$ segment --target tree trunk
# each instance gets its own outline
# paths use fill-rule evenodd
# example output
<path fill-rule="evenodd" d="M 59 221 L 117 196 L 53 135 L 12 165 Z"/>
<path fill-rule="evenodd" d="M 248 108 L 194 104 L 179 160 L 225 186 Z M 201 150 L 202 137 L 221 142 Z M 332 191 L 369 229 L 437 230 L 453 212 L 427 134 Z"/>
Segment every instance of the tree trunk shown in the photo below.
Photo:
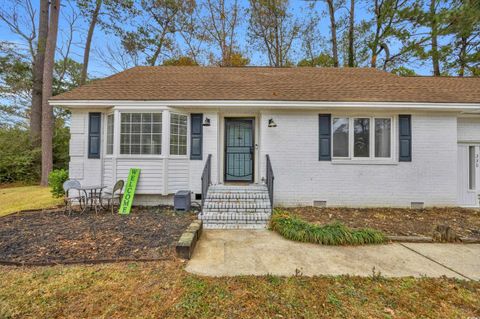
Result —
<path fill-rule="evenodd" d="M 54 128 L 53 109 L 51 105 L 49 105 L 48 101 L 52 94 L 53 71 L 57 38 L 58 31 L 60 4 L 60 0 L 52 0 L 50 14 L 50 18 L 48 34 L 45 52 L 45 57 L 43 75 L 42 108 L 42 164 L 41 185 L 45 186 L 48 185 L 48 176 L 53 168 L 53 136 Z"/>
<path fill-rule="evenodd" d="M 467 41 L 467 37 L 462 36 L 461 39 L 460 43 L 459 62 L 459 71 L 458 76 L 460 77 L 464 77 L 465 73 L 466 63 L 466 53 Z"/>
<path fill-rule="evenodd" d="M 33 147 L 39 147 L 41 144 L 42 109 L 43 74 L 45 54 L 45 48 L 47 39 L 48 31 L 49 0 L 40 0 L 40 8 L 39 21 L 38 38 L 37 51 L 34 59 L 33 76 L 32 101 L 30 119 L 30 136 Z"/>
<path fill-rule="evenodd" d="M 438 28 L 436 18 L 436 4 L 437 0 L 431 0 L 430 3 L 430 10 L 431 32 L 431 55 L 433 68 L 433 72 L 434 76 L 440 76 L 439 56 L 438 53 L 438 43 L 437 39 L 438 35 Z"/>
<path fill-rule="evenodd" d="M 92 19 L 91 20 L 88 31 L 86 41 L 84 52 L 84 57 L 82 69 L 81 74 L 80 85 L 81 85 L 85 84 L 87 77 L 88 65 L 89 61 L 89 57 L 91 45 L 92 40 L 95 28 L 98 20 L 98 16 L 101 8 L 102 2 L 102 0 L 96 0 L 96 5 L 92 15 Z"/>
<path fill-rule="evenodd" d="M 354 61 L 354 28 L 355 18 L 354 14 L 355 8 L 355 0 L 350 0 L 350 12 L 349 21 L 348 42 L 348 66 L 350 67 L 354 67 L 355 62 Z"/>
<path fill-rule="evenodd" d="M 331 28 L 331 32 L 332 52 L 334 68 L 339 66 L 338 55 L 337 40 L 336 31 L 335 14 L 335 10 L 333 0 L 327 0 L 328 5 L 329 9 L 330 20 Z"/>

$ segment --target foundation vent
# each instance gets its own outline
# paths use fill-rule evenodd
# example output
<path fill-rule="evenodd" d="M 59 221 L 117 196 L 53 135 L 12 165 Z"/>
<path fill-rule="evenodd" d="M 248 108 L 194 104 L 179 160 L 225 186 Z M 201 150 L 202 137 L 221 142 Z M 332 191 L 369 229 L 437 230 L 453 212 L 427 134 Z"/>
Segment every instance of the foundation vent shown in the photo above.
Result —
<path fill-rule="evenodd" d="M 424 207 L 424 202 L 411 202 L 411 208 L 414 209 L 423 209 Z"/>
<path fill-rule="evenodd" d="M 326 207 L 327 203 L 326 201 L 316 200 L 313 201 L 313 206 L 316 207 Z"/>

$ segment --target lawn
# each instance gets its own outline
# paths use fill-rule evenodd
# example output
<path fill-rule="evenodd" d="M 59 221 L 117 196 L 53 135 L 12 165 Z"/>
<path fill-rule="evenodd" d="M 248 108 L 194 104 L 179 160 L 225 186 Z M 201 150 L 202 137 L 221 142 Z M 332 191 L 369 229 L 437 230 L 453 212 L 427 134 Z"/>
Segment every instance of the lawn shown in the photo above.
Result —
<path fill-rule="evenodd" d="M 34 210 L 54 207 L 61 204 L 64 200 L 53 198 L 48 187 L 34 186 L 18 186 L 16 187 L 10 187 L 0 188 L 0 216 L 7 215 L 16 212 L 26 210 Z"/>
<path fill-rule="evenodd" d="M 385 279 L 377 274 L 366 278 L 342 276 L 338 277 L 316 277 L 310 278 L 299 276 L 287 278 L 274 276 L 248 276 L 228 278 L 207 278 L 186 273 L 181 262 L 173 261 L 142 263 L 128 263 L 88 266 L 62 266 L 31 268 L 18 268 L 0 267 L 2 278 L 0 282 L 0 318 L 324 318 L 410 318 L 414 317 L 431 318 L 464 318 L 480 316 L 480 283 L 449 279 L 409 278 Z"/>

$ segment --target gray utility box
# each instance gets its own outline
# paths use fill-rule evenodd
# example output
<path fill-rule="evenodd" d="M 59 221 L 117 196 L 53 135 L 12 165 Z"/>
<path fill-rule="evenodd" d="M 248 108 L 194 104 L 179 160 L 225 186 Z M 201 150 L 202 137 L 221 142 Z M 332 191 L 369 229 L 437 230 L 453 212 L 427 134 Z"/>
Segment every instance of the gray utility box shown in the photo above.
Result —
<path fill-rule="evenodd" d="M 176 210 L 189 211 L 191 207 L 191 191 L 181 190 L 179 192 L 178 190 L 174 196 L 174 209 Z"/>

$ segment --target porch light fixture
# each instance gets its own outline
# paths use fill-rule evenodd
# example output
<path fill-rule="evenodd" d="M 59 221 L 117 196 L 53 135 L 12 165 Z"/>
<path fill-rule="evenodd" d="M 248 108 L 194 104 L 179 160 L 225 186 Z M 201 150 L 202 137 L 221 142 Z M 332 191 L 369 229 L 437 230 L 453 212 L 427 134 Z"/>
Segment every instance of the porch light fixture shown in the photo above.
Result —
<path fill-rule="evenodd" d="M 210 120 L 209 118 L 205 118 L 205 119 L 202 125 L 205 126 L 210 126 L 211 125 Z"/>
<path fill-rule="evenodd" d="M 274 121 L 273 119 L 269 119 L 268 122 L 268 127 L 277 127 L 277 125 Z"/>

